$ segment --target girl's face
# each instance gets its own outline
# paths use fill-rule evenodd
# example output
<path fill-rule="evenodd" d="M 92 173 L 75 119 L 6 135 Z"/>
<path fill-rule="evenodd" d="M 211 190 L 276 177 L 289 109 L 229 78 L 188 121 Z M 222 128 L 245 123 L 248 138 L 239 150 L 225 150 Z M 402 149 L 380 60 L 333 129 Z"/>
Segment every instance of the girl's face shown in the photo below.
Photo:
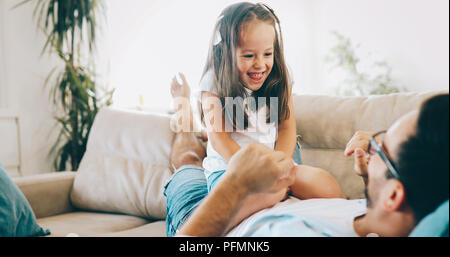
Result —
<path fill-rule="evenodd" d="M 236 53 L 237 55 L 237 64 L 240 81 L 249 89 L 253 91 L 260 89 L 270 73 L 272 69 L 274 61 L 273 55 L 274 51 L 275 31 L 272 25 L 262 21 L 255 19 L 244 24 L 240 32 Z"/>

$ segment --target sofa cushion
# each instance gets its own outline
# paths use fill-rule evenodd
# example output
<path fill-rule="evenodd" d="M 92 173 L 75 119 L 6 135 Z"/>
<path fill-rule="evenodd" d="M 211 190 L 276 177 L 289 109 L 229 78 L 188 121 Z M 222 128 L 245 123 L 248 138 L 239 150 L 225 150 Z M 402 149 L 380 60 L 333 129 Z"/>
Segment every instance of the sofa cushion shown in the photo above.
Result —
<path fill-rule="evenodd" d="M 58 214 L 70 212 L 74 209 L 71 204 L 69 196 L 72 188 L 76 172 L 68 171 L 63 172 L 54 172 L 13 178 L 14 182 L 27 199 L 37 219 Z"/>
<path fill-rule="evenodd" d="M 424 100 L 440 92 L 432 92 L 416 93 L 412 92 L 386 95 L 378 95 L 359 97 L 341 97 L 318 95 L 294 95 L 293 100 L 297 130 L 297 134 L 301 135 L 302 155 L 302 163 L 322 168 L 328 171 L 337 179 L 347 196 L 352 199 L 364 197 L 364 184 L 361 178 L 355 174 L 353 167 L 353 157 L 345 157 L 343 153 L 346 145 L 356 131 L 363 130 L 376 132 L 387 129 L 401 116 L 419 107 Z"/>
<path fill-rule="evenodd" d="M 101 236 L 108 233 L 113 233 L 136 228 L 149 223 L 150 221 L 144 218 L 129 215 L 106 213 L 87 212 L 79 211 L 42 218 L 36 221 L 41 225 L 50 228 L 53 233 L 48 236 L 53 237 L 64 237 L 71 233 L 80 236 Z"/>
<path fill-rule="evenodd" d="M 443 203 L 431 213 L 422 219 L 409 236 L 412 237 L 449 237 L 449 199 Z"/>
<path fill-rule="evenodd" d="M 96 117 L 89 136 L 86 150 L 75 178 L 71 198 L 73 205 L 81 209 L 129 214 L 143 217 L 160 219 L 165 218 L 166 204 L 163 189 L 171 174 L 169 160 L 172 142 L 174 134 L 170 128 L 170 120 L 168 116 L 106 108 L 99 111 Z"/>
<path fill-rule="evenodd" d="M 99 235 L 99 236 L 104 237 L 166 237 L 166 224 L 164 220 L 161 220 L 157 221 L 153 221 L 150 223 L 130 229 L 117 232 L 108 233 Z"/>
<path fill-rule="evenodd" d="M 25 197 L 7 174 L 0 163 L 0 237 L 13 237 L 36 236 L 42 236 L 51 233 L 48 229 L 44 231 L 44 229 L 40 227 L 36 221 L 34 213 Z"/>
<path fill-rule="evenodd" d="M 307 148 L 303 148 L 302 153 L 302 159 L 303 163 L 314 167 L 319 167 L 327 171 L 333 175 L 339 183 L 345 195 L 351 199 L 355 199 L 364 198 L 364 182 L 353 170 L 353 163 L 351 158 L 347 158 L 343 153 L 343 150 L 339 149 L 327 149 Z"/>
<path fill-rule="evenodd" d="M 439 92 L 428 92 L 426 93 L 402 93 L 386 95 L 377 95 L 358 97 L 339 97 L 319 95 L 294 95 L 293 99 L 296 119 L 297 131 L 302 137 L 303 143 L 310 147 L 317 148 L 340 149 L 344 149 L 346 145 L 355 132 L 359 130 L 373 131 L 375 132 L 389 128 L 395 121 L 408 112 L 419 107 L 424 100 Z"/>

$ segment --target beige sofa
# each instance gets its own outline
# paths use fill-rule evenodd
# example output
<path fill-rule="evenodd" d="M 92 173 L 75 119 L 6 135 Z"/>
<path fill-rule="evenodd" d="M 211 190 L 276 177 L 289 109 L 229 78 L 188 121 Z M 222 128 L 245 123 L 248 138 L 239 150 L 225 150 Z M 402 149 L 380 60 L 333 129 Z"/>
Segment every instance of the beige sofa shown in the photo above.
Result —
<path fill-rule="evenodd" d="M 124 110 L 104 109 L 97 116 L 92 129 L 87 148 L 78 172 L 68 172 L 52 173 L 13 179 L 30 203 L 40 225 L 51 230 L 51 236 L 77 235 L 82 236 L 165 236 L 165 198 L 162 192 L 164 185 L 170 177 L 171 171 L 169 160 L 170 147 L 174 134 L 170 128 L 170 117 L 163 115 L 138 113 Z M 331 173 L 340 183 L 348 198 L 364 198 L 362 180 L 353 172 L 353 159 L 344 156 L 343 151 L 347 142 L 357 130 L 377 131 L 387 129 L 397 118 L 419 106 L 421 102 L 437 92 L 426 93 L 406 93 L 383 96 L 357 97 L 340 97 L 301 95 L 294 95 L 295 114 L 297 125 L 297 131 L 301 136 L 303 163 L 323 168 Z"/>

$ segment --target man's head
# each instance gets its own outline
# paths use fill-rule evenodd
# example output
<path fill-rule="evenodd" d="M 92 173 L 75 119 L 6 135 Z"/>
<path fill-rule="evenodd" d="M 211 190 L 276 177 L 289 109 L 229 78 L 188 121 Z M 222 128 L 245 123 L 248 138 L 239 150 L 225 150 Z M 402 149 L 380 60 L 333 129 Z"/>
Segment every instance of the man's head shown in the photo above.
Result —
<path fill-rule="evenodd" d="M 449 198 L 449 162 L 448 158 L 449 150 L 449 94 L 434 96 L 424 102 L 419 111 L 413 111 L 402 117 L 385 133 L 375 137 L 375 139 L 381 147 L 382 154 L 375 154 L 371 155 L 368 168 L 369 172 L 369 182 L 366 193 L 368 200 L 368 207 L 367 218 L 378 228 L 376 232 L 382 235 L 407 235 L 422 218 L 435 209 L 443 202 Z M 389 168 L 387 162 L 391 162 L 393 167 Z M 388 161 L 382 159 L 383 153 Z"/>

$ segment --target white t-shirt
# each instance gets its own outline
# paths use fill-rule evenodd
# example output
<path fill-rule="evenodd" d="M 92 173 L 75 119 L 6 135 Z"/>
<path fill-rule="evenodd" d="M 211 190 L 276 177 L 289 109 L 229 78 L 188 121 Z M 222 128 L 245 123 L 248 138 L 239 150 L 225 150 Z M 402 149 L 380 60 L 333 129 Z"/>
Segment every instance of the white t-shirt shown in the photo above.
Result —
<path fill-rule="evenodd" d="M 277 137 L 278 129 L 276 123 L 266 123 L 266 117 L 267 109 L 264 107 L 255 112 L 247 111 L 249 125 L 247 129 L 234 132 L 231 132 L 231 138 L 242 147 L 250 143 L 260 143 L 273 150 L 274 148 Z M 216 171 L 225 170 L 227 166 L 227 163 L 221 155 L 215 151 L 209 140 L 207 146 L 207 155 L 203 162 L 203 167 L 205 170 L 205 175 L 208 177 L 212 172 Z M 201 93 L 205 91 L 214 94 L 218 94 L 214 86 L 214 75 L 212 70 L 209 70 L 205 75 L 199 84 L 198 88 L 194 92 L 194 96 L 201 104 Z M 246 89 L 248 93 L 252 92 L 248 89 Z"/>
<path fill-rule="evenodd" d="M 274 207 L 262 210 L 254 214 L 242 222 L 226 235 L 231 237 L 250 236 L 349 236 L 357 236 L 352 224 L 355 218 L 366 213 L 366 199 L 347 200 L 345 199 L 315 199 L 301 200 L 291 196 L 286 200 L 276 204 Z"/>

